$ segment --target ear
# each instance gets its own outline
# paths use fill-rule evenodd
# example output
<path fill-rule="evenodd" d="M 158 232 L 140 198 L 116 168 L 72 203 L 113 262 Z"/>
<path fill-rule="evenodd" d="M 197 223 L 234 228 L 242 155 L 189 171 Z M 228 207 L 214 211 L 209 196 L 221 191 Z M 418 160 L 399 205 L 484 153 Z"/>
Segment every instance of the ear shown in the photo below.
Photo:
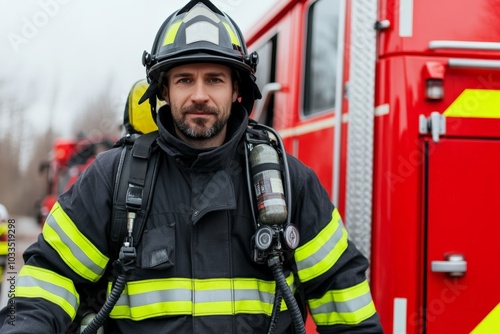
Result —
<path fill-rule="evenodd" d="M 162 93 L 163 98 L 168 105 L 169 103 L 169 99 L 168 88 L 165 84 L 164 86 L 163 84 Z"/>
<path fill-rule="evenodd" d="M 233 87 L 232 100 L 233 104 L 238 99 L 239 95 L 239 90 L 238 81 L 236 80 L 233 81 Z"/>

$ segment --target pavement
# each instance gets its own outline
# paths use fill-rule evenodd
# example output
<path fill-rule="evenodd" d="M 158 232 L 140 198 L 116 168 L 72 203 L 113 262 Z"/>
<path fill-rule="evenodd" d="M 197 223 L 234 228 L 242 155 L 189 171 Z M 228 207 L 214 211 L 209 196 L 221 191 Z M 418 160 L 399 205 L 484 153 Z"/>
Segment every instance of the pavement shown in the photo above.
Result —
<path fill-rule="evenodd" d="M 12 293 L 13 288 L 10 283 L 14 281 L 17 277 L 21 268 L 24 263 L 22 256 L 25 250 L 36 241 L 41 229 L 33 217 L 21 216 L 13 216 L 15 228 L 14 232 L 11 229 L 10 233 L 15 235 L 15 239 L 9 241 L 15 243 L 13 246 L 15 253 L 15 260 L 13 261 L 8 259 L 2 280 L 0 292 L 0 308 L 7 306 L 8 295 Z"/>

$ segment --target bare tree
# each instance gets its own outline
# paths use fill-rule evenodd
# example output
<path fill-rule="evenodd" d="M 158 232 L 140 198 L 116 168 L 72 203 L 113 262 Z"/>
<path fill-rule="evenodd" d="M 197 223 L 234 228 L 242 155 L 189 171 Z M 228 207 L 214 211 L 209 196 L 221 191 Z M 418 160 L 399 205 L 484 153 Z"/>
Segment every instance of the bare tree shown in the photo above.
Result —
<path fill-rule="evenodd" d="M 25 122 L 26 112 L 26 107 L 17 101 L 3 97 L 2 90 L 2 82 L 0 82 L 0 202 L 6 206 L 11 214 L 30 215 L 36 215 L 36 205 L 47 192 L 47 177 L 39 174 L 39 165 L 47 160 L 57 134 L 54 129 L 50 128 L 40 135 L 34 135 L 31 131 L 27 131 Z M 75 119 L 72 127 L 74 135 L 83 135 L 94 144 L 106 139 L 112 141 L 117 139 L 120 135 L 121 113 L 118 109 L 120 104 L 112 100 L 107 91 L 94 100 L 87 103 L 79 117 Z"/>
<path fill-rule="evenodd" d="M 20 163 L 20 151 L 22 135 L 22 126 L 24 111 L 23 107 L 18 103 L 11 99 L 0 99 L 0 122 L 1 126 L 0 139 L 0 202 L 6 206 L 9 211 L 14 212 L 18 209 L 17 205 L 17 201 L 22 191 L 20 187 L 21 178 Z"/>
<path fill-rule="evenodd" d="M 125 104 L 123 100 L 118 102 L 112 98 L 109 92 L 103 92 L 102 94 L 97 96 L 94 100 L 88 101 L 84 107 L 82 112 L 78 114 L 73 124 L 73 134 L 76 136 L 84 135 L 91 140 L 98 141 L 104 138 L 117 138 L 120 134 L 121 119 L 122 115 L 120 108 Z"/>
<path fill-rule="evenodd" d="M 22 172 L 22 180 L 27 180 L 20 185 L 21 191 L 22 189 L 21 197 L 18 202 L 18 212 L 24 215 L 36 216 L 38 208 L 37 205 L 41 199 L 47 192 L 47 180 L 46 175 L 40 173 L 40 167 L 43 162 L 47 161 L 55 136 L 51 127 L 44 133 L 33 138 L 33 145 L 32 154 Z"/>

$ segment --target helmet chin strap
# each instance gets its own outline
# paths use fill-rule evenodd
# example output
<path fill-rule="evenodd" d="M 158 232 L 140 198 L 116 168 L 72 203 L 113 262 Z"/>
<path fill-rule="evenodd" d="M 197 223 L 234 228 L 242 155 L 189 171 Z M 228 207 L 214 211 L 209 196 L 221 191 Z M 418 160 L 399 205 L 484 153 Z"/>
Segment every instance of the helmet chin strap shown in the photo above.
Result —
<path fill-rule="evenodd" d="M 141 104 L 147 100 L 149 98 L 151 103 L 151 98 L 155 97 L 156 96 L 156 92 L 158 87 L 158 83 L 155 81 L 151 81 L 147 89 L 141 98 L 138 103 Z M 155 103 L 156 105 L 156 100 Z"/>
<path fill-rule="evenodd" d="M 157 99 L 156 101 L 156 96 L 154 93 L 153 95 L 149 97 L 149 101 L 151 109 L 151 114 L 154 122 L 157 123 L 157 116 L 156 105 Z M 140 101 L 139 103 L 141 103 Z"/>

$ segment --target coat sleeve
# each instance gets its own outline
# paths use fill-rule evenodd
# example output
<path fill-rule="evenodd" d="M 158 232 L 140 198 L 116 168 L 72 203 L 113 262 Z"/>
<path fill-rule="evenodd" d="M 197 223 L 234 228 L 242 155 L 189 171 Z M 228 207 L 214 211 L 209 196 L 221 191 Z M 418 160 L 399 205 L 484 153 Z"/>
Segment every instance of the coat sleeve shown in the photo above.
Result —
<path fill-rule="evenodd" d="M 118 150 L 102 153 L 79 178 L 67 192 L 61 195 L 48 216 L 36 243 L 30 246 L 23 255 L 25 263 L 18 275 L 14 297 L 0 313 L 0 332 L 5 334 L 20 333 L 64 333 L 75 317 L 80 303 L 80 289 L 96 283 L 103 275 L 109 261 L 106 230 L 110 220 L 112 200 L 113 170 Z"/>
<path fill-rule="evenodd" d="M 301 241 L 294 254 L 300 285 L 304 290 L 307 305 L 319 333 L 382 333 L 380 322 L 372 299 L 369 285 L 366 276 L 368 261 L 350 240 L 338 210 L 333 206 L 327 193 L 312 170 L 304 166 L 295 159 L 290 158 L 290 171 L 292 176 L 293 202 L 292 216 L 295 224 L 299 227 Z"/>

